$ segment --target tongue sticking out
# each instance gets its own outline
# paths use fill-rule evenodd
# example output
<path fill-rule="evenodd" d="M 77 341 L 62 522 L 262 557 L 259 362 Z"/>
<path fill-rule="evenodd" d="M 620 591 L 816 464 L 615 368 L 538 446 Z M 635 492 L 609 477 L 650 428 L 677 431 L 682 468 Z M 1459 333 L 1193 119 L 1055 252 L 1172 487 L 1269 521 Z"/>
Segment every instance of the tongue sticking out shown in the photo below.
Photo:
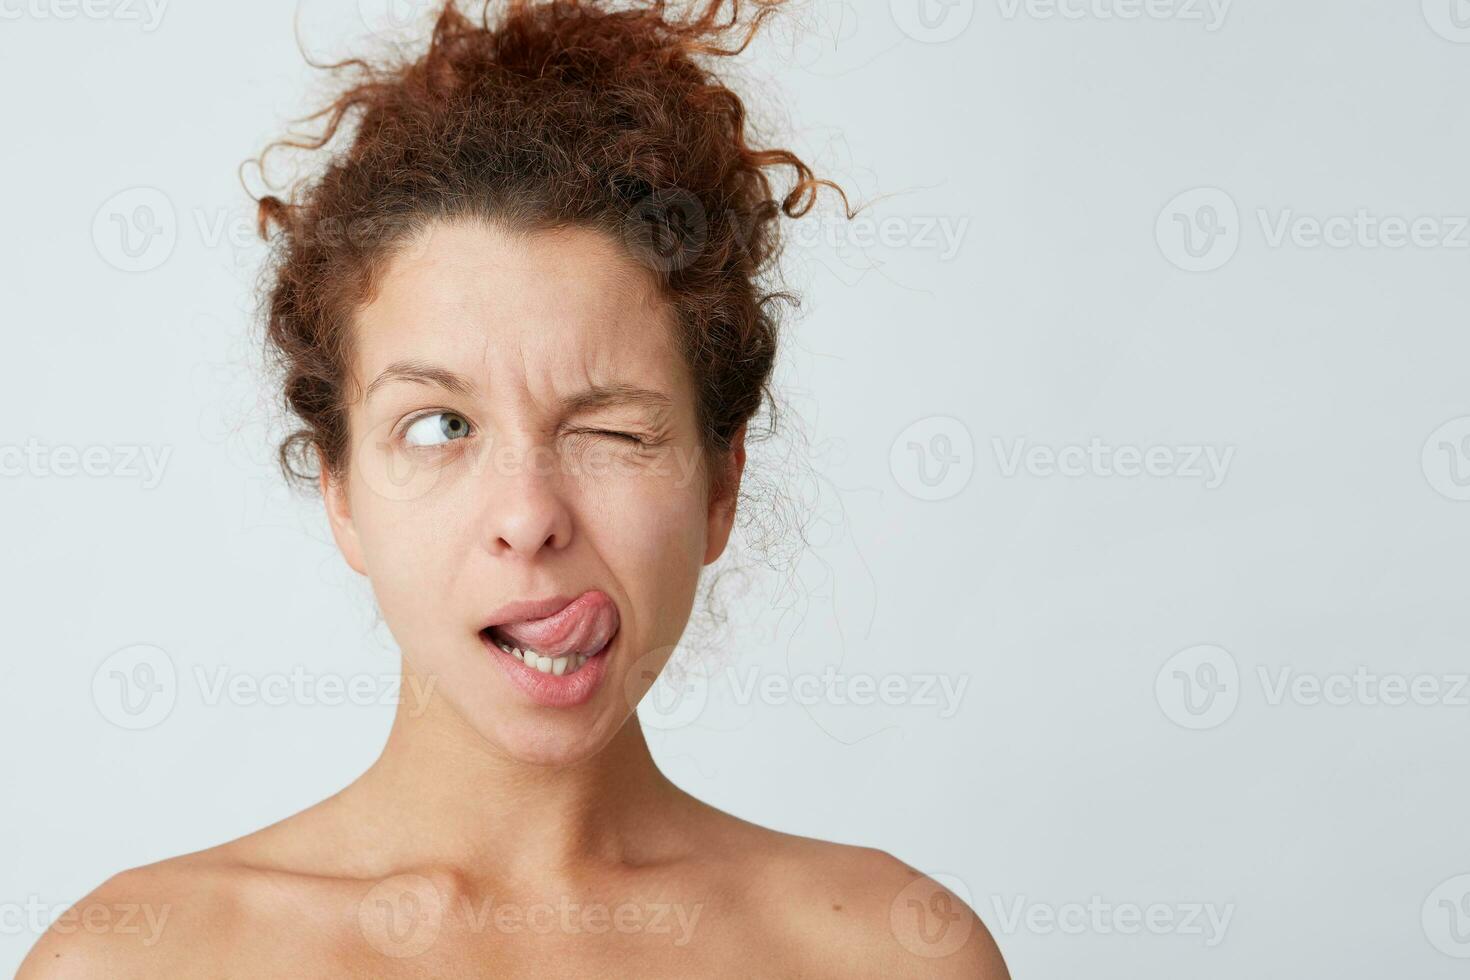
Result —
<path fill-rule="evenodd" d="M 522 649 L 532 649 L 547 657 L 559 657 L 571 654 L 592 654 L 602 649 L 616 632 L 620 621 L 617 607 L 606 593 L 592 589 L 547 618 L 504 624 L 491 628 L 495 636 Z"/>

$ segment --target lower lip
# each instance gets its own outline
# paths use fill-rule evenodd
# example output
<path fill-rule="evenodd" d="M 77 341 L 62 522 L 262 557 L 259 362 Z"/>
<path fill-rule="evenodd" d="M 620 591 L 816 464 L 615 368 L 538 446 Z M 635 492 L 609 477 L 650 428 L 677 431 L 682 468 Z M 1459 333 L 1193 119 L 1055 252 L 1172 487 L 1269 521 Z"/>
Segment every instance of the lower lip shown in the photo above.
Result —
<path fill-rule="evenodd" d="M 574 707 L 589 701 L 600 686 L 606 670 L 606 661 L 612 646 L 620 633 L 619 629 L 607 644 L 573 673 L 559 676 L 548 674 L 527 666 L 486 636 L 481 635 L 481 640 L 512 683 L 539 706 L 563 708 Z"/>

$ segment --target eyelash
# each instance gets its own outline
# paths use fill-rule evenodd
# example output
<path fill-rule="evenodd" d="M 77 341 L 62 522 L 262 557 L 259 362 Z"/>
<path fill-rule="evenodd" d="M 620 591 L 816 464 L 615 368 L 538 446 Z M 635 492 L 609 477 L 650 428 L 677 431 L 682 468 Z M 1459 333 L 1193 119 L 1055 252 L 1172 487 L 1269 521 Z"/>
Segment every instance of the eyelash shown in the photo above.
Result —
<path fill-rule="evenodd" d="M 441 414 L 452 415 L 464 419 L 469 426 L 471 436 L 477 431 L 473 423 L 459 413 L 444 409 L 427 409 L 404 418 L 398 425 L 395 437 L 400 442 L 415 423 L 425 418 Z M 625 441 L 639 447 L 645 447 L 651 444 L 651 441 L 634 433 L 615 430 L 597 429 L 576 429 L 571 432 L 581 434 L 605 435 Z M 427 446 L 411 448 L 444 448 Z"/>
<path fill-rule="evenodd" d="M 633 433 L 614 430 L 596 429 L 572 430 L 579 433 L 605 435 L 629 442 L 640 447 L 648 445 L 648 440 Z"/>
<path fill-rule="evenodd" d="M 417 412 L 403 418 L 398 424 L 393 435 L 394 440 L 402 444 L 408 432 L 415 424 L 423 419 L 438 415 L 450 415 L 464 420 L 469 429 L 470 434 L 475 433 L 475 427 L 466 416 L 452 410 L 440 408 L 433 408 Z M 416 449 L 442 449 L 444 446 L 414 446 L 405 448 Z"/>

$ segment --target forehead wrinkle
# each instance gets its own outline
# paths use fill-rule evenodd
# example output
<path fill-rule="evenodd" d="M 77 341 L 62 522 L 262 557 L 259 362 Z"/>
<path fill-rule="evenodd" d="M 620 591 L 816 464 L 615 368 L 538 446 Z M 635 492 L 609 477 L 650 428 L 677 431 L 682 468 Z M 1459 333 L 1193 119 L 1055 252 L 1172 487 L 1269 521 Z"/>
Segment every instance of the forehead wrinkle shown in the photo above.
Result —
<path fill-rule="evenodd" d="M 656 363 L 660 387 L 677 397 L 684 385 L 683 360 L 671 316 L 673 310 L 656 275 L 607 233 L 578 227 L 509 235 L 504 228 L 487 229 L 501 239 L 481 249 L 476 238 L 458 239 L 469 227 L 427 229 L 428 241 L 390 271 L 396 309 L 387 312 L 394 320 L 417 313 L 437 336 L 451 329 L 479 332 L 480 366 L 474 373 L 490 393 L 523 385 L 534 402 L 574 378 L 589 386 L 601 383 L 636 382 L 650 358 L 674 357 L 678 364 Z M 426 276 L 449 288 L 432 288 L 433 300 L 414 284 Z M 629 356 L 640 362 L 629 377 Z M 511 376 L 519 365 L 519 384 Z"/>

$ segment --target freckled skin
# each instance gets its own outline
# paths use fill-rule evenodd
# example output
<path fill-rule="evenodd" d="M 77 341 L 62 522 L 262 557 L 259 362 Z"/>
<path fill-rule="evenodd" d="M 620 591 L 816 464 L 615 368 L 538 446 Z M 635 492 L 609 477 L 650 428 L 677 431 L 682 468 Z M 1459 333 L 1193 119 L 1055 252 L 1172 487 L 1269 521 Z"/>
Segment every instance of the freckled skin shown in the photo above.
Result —
<path fill-rule="evenodd" d="M 404 657 L 404 695 L 380 759 L 347 788 L 298 814 L 232 842 L 116 874 L 76 904 L 81 921 L 131 908 L 144 930 L 51 928 L 21 967 L 21 979 L 186 976 L 740 976 L 1007 977 L 1005 966 L 985 927 L 958 897 L 887 853 L 773 831 L 706 805 L 669 782 L 654 763 L 633 710 L 688 623 L 701 569 L 725 550 L 735 499 L 710 493 L 712 467 L 724 467 L 734 487 L 744 464 L 743 433 L 726 459 L 705 459 L 695 421 L 695 392 L 653 281 L 616 242 L 585 228 L 517 235 L 478 223 L 439 224 L 395 258 L 356 323 L 351 458 L 344 473 L 321 481 L 329 523 L 346 562 L 367 578 Z M 607 591 L 622 613 L 603 682 L 589 702 L 567 709 L 534 705 L 509 682 L 476 635 L 486 617 L 511 600 L 578 594 L 591 587 Z M 665 394 L 669 405 L 655 411 L 618 404 L 568 414 L 563 400 L 591 386 L 618 383 Z M 418 381 L 373 382 L 390 366 L 411 360 L 472 381 L 462 392 Z"/>

